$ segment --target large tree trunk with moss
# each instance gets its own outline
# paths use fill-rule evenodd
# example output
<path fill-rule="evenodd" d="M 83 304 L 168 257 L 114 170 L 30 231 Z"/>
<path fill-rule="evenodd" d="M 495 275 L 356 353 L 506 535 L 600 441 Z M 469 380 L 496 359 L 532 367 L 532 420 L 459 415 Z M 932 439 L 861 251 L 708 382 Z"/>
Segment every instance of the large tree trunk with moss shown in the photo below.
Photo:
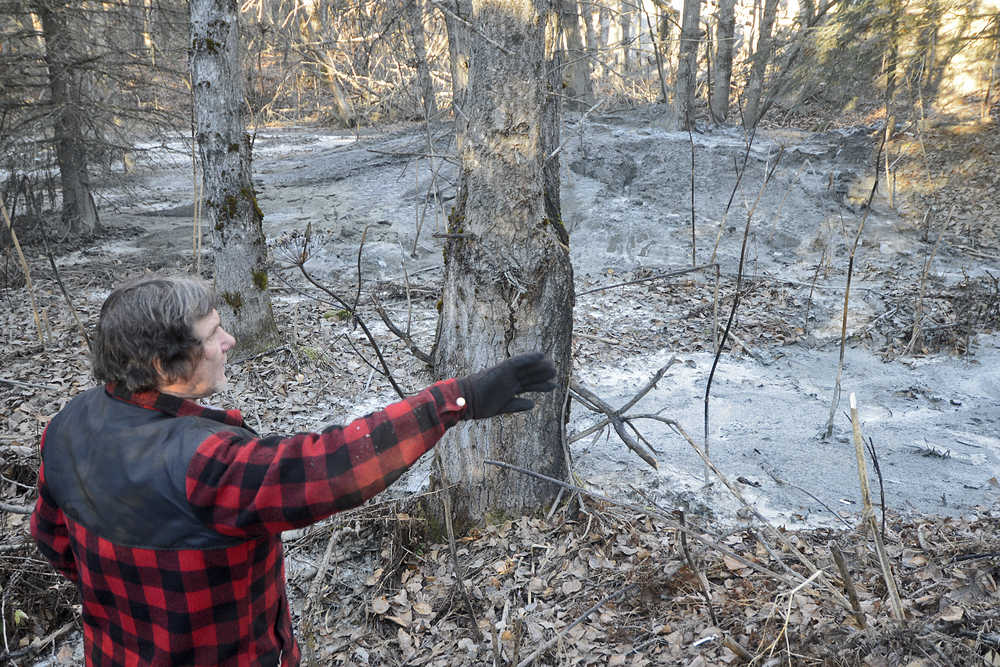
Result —
<path fill-rule="evenodd" d="M 267 251 L 262 229 L 262 212 L 258 206 L 251 179 L 251 139 L 245 130 L 245 106 L 239 54 L 238 8 L 236 0 L 191 0 L 191 62 L 194 97 L 195 128 L 203 175 L 205 204 L 212 230 L 216 288 L 222 300 L 219 309 L 224 326 L 237 338 L 237 357 L 272 346 L 278 339 L 267 287 Z"/>
<path fill-rule="evenodd" d="M 99 227 L 99 219 L 89 183 L 87 151 L 83 133 L 80 71 L 78 65 L 83 58 L 74 47 L 74 34 L 68 20 L 69 6 L 61 2 L 38 2 L 33 5 L 41 21 L 45 45 L 45 59 L 49 72 L 49 88 L 55 115 L 53 130 L 57 161 L 59 166 L 62 195 L 62 223 L 64 233 L 74 235 L 91 233 Z"/>
<path fill-rule="evenodd" d="M 558 390 L 538 396 L 535 410 L 483 421 L 464 422 L 452 430 L 440 446 L 446 484 L 453 484 L 453 508 L 460 530 L 492 513 L 518 514 L 537 510 L 553 500 L 558 490 L 551 483 L 483 464 L 485 458 L 504 460 L 560 479 L 568 473 L 561 442 L 561 415 L 570 373 L 573 285 L 568 242 L 559 207 L 559 161 L 555 153 L 559 134 L 558 68 L 554 62 L 558 48 L 557 9 L 549 0 L 517 0 L 503 4 L 473 0 L 472 20 L 477 36 L 471 43 L 468 88 L 464 106 L 467 122 L 461 142 L 461 179 L 458 200 L 449 222 L 445 271 L 436 365 L 440 375 L 465 375 L 526 351 L 539 350 L 552 358 L 558 370 Z"/>

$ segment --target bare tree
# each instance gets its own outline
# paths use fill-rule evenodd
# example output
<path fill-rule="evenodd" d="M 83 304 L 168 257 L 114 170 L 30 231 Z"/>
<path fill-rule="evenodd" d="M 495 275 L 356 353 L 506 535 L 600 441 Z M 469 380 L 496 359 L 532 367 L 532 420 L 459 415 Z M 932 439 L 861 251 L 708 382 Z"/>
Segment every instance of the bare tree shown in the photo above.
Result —
<path fill-rule="evenodd" d="M 762 114 L 761 100 L 764 92 L 764 79 L 767 67 L 771 60 L 772 42 L 772 34 L 778 6 L 778 0 L 765 0 L 760 23 L 758 37 L 752 60 L 750 75 L 745 94 L 746 102 L 744 106 L 744 126 L 748 128 L 754 127 L 759 121 Z"/>
<path fill-rule="evenodd" d="M 567 108 L 574 109 L 586 109 L 593 103 L 594 94 L 591 79 L 591 60 L 584 46 L 580 27 L 579 0 L 562 0 L 561 4 L 562 12 L 560 23 L 566 42 L 566 66 L 568 77 L 568 85 L 566 91 L 566 100 Z"/>
<path fill-rule="evenodd" d="M 54 109 L 54 140 L 62 190 L 62 221 L 64 232 L 74 235 L 94 232 L 99 226 L 99 218 L 90 187 L 87 152 L 83 130 L 80 62 L 83 57 L 77 50 L 83 40 L 74 41 L 73 33 L 67 14 L 69 9 L 64 2 L 40 0 L 33 5 L 40 18 L 45 42 L 45 60 L 48 66 L 51 103 Z"/>
<path fill-rule="evenodd" d="M 736 0 L 719 0 L 716 33 L 716 46 L 713 95 L 710 110 L 713 122 L 717 124 L 723 124 L 728 116 L 732 70 L 735 42 L 735 10 Z"/>
<path fill-rule="evenodd" d="M 493 511 L 518 513 L 534 511 L 554 497 L 556 490 L 551 484 L 482 465 L 486 457 L 512 462 L 560 479 L 568 474 L 561 444 L 561 414 L 570 372 L 573 284 L 567 234 L 560 215 L 558 171 L 559 97 L 550 93 L 558 84 L 558 69 L 552 61 L 558 53 L 558 33 L 550 18 L 558 11 L 548 0 L 517 0 L 501 5 L 476 1 L 472 12 L 474 37 L 469 54 L 469 80 L 463 108 L 467 123 L 461 143 L 461 183 L 456 205 L 450 218 L 436 364 L 440 374 L 464 374 L 522 352 L 539 349 L 554 359 L 558 372 L 559 390 L 539 397 L 536 410 L 496 420 L 463 423 L 440 445 L 446 484 L 455 484 L 453 505 L 456 519 L 463 527 Z"/>
<path fill-rule="evenodd" d="M 409 34 L 414 53 L 415 66 L 417 71 L 417 82 L 421 93 L 424 118 L 429 119 L 437 114 L 433 83 L 427 58 L 425 43 L 425 0 L 404 0 L 406 9 Z"/>
<path fill-rule="evenodd" d="M 443 13 L 448 36 L 452 90 L 452 102 L 456 124 L 456 135 L 459 141 L 464 134 L 462 129 L 466 121 L 463 109 L 469 77 L 471 38 L 469 27 L 472 16 L 472 0 L 444 0 L 440 3 L 435 3 Z"/>
<path fill-rule="evenodd" d="M 239 58 L 240 37 L 237 0 L 191 0 L 191 65 L 194 100 L 195 127 L 203 171 L 205 202 L 212 229 L 216 288 L 223 301 L 219 310 L 226 327 L 237 339 L 238 350 L 243 353 L 266 348 L 277 340 L 277 332 L 267 286 L 267 251 L 262 229 L 263 214 L 258 206 L 250 174 L 252 141 L 245 129 L 245 106 L 242 69 Z"/>
<path fill-rule="evenodd" d="M 684 0 L 680 41 L 678 55 L 678 62 L 675 97 L 676 123 L 680 129 L 687 129 L 693 126 L 693 112 L 697 74 L 697 53 L 700 40 L 700 20 L 701 0 Z"/>

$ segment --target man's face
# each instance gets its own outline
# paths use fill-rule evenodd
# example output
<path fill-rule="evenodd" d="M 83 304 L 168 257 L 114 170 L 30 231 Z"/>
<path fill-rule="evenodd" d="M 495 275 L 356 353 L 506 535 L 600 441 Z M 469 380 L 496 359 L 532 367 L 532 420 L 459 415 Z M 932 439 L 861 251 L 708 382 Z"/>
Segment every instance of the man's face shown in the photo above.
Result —
<path fill-rule="evenodd" d="M 160 387 L 160 391 L 187 398 L 201 398 L 223 390 L 227 385 L 226 368 L 227 352 L 235 345 L 235 339 L 221 327 L 219 315 L 214 309 L 210 314 L 197 321 L 194 326 L 194 333 L 202 342 L 202 355 L 196 359 L 193 373 L 185 380 L 181 380 L 170 385 Z"/>

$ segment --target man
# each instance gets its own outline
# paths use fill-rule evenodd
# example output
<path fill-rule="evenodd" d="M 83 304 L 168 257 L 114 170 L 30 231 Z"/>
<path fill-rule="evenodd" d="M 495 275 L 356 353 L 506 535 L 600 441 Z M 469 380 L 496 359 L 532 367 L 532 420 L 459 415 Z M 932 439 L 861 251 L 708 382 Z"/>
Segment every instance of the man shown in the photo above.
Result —
<path fill-rule="evenodd" d="M 194 402 L 226 386 L 226 357 L 236 340 L 221 327 L 210 287 L 198 279 L 149 277 L 115 289 L 102 306 L 92 354 L 94 376 L 107 384 L 81 393 L 53 418 L 43 435 L 38 501 L 30 525 L 40 550 L 56 568 L 78 586 L 82 599 L 85 651 L 88 665 L 297 665 L 299 660 L 286 597 L 280 532 L 313 523 L 336 512 L 356 506 L 385 489 L 461 419 L 476 419 L 531 409 L 534 403 L 519 393 L 553 390 L 554 366 L 539 353 L 518 356 L 476 375 L 438 382 L 418 394 L 342 427 L 330 426 L 317 433 L 260 437 L 244 423 L 238 411 L 205 407 Z"/>

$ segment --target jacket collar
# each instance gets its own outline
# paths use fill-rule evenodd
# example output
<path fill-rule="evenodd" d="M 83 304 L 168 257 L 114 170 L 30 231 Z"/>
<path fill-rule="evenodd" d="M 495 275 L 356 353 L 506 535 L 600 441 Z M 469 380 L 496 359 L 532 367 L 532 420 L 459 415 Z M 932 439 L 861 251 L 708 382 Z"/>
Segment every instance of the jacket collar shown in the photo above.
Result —
<path fill-rule="evenodd" d="M 142 408 L 158 411 L 174 417 L 195 416 L 207 418 L 229 425 L 247 428 L 239 410 L 224 410 L 203 406 L 190 400 L 153 390 L 131 393 L 113 383 L 108 383 L 105 388 L 106 393 L 114 398 Z"/>

